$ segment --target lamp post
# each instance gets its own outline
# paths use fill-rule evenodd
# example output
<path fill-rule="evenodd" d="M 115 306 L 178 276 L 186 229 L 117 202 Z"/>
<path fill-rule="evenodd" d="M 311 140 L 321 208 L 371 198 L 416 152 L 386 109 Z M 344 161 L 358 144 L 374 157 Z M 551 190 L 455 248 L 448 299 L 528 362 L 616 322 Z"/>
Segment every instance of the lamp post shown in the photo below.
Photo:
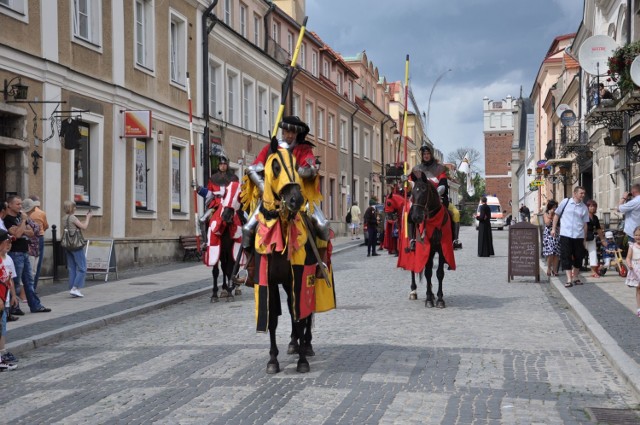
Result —
<path fill-rule="evenodd" d="M 433 84 L 429 97 L 428 101 L 427 118 L 427 125 L 425 131 L 428 137 L 429 122 L 430 120 L 430 107 L 431 103 L 432 95 L 436 86 L 441 79 L 445 76 L 445 74 L 451 71 L 451 69 L 448 69 L 440 74 Z"/>

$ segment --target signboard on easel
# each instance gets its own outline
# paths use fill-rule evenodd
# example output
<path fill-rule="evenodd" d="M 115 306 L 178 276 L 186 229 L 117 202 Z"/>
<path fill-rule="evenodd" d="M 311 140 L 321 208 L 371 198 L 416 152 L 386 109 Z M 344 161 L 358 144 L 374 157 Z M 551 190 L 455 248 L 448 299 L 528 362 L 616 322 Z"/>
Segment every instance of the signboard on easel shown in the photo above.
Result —
<path fill-rule="evenodd" d="M 87 274 L 105 274 L 105 282 L 109 281 L 108 280 L 109 273 L 116 273 L 116 280 L 117 278 L 117 266 L 113 240 L 94 240 L 88 239 L 85 249 L 85 253 L 87 261 Z"/>

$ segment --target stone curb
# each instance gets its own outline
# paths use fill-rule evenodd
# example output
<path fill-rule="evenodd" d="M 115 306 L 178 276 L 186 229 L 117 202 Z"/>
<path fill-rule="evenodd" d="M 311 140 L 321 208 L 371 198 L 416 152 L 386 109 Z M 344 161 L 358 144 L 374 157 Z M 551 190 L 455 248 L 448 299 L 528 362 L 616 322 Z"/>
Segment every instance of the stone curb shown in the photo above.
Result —
<path fill-rule="evenodd" d="M 634 359 L 629 356 L 597 321 L 583 304 L 575 298 L 569 289 L 565 288 L 559 277 L 550 277 L 550 282 L 553 289 L 562 296 L 565 301 L 576 315 L 596 344 L 607 358 L 613 367 L 634 392 L 636 397 L 640 399 L 640 369 Z M 541 259 L 540 264 L 541 271 L 546 270 L 546 264 Z M 541 272 L 541 276 L 545 274 Z"/>

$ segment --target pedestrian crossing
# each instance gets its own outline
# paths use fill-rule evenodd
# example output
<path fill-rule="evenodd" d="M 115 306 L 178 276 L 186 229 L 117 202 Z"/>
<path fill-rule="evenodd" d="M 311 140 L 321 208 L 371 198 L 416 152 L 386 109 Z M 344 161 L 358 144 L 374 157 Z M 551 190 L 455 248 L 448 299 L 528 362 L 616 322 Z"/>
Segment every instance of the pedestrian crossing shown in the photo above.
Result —
<path fill-rule="evenodd" d="M 322 424 L 336 411 L 336 424 L 342 415 L 360 417 L 365 423 L 372 418 L 380 424 L 395 424 L 402 417 L 402 424 L 434 424 L 447 422 L 447 406 L 459 409 L 477 401 L 464 399 L 471 388 L 484 399 L 490 411 L 502 418 L 503 423 L 527 423 L 526 418 L 550 419 L 553 424 L 562 417 L 552 401 L 557 392 L 566 390 L 605 398 L 612 385 L 608 382 L 595 384 L 589 388 L 580 387 L 581 376 L 594 372 L 593 360 L 572 355 L 571 360 L 577 367 L 574 372 L 567 372 L 567 365 L 543 352 L 503 352 L 496 350 L 442 349 L 436 350 L 381 346 L 362 346 L 359 361 L 343 367 L 341 362 L 359 348 L 354 346 L 328 346 L 316 349 L 317 355 L 310 359 L 312 373 L 295 373 L 297 356 L 279 355 L 283 372 L 275 375 L 265 375 L 268 347 L 215 346 L 141 347 L 95 353 L 96 347 L 73 346 L 68 349 L 75 357 L 87 350 L 87 355 L 57 367 L 49 366 L 67 358 L 61 350 L 44 355 L 38 353 L 31 365 L 28 356 L 20 366 L 28 377 L 23 380 L 25 394 L 11 393 L 6 383 L 0 381 L 0 416 L 4 422 L 65 424 L 127 422 L 130 417 L 133 422 L 167 424 L 233 423 L 236 419 L 250 416 L 247 411 L 260 410 L 265 423 L 273 425 L 293 423 Z M 539 399 L 527 400 L 506 396 L 505 375 L 511 367 L 515 378 L 533 385 L 539 384 L 538 378 L 548 376 L 548 384 L 539 386 Z M 433 358 L 446 358 L 445 367 L 434 368 Z M 369 397 L 377 399 L 376 412 L 370 412 Z"/>

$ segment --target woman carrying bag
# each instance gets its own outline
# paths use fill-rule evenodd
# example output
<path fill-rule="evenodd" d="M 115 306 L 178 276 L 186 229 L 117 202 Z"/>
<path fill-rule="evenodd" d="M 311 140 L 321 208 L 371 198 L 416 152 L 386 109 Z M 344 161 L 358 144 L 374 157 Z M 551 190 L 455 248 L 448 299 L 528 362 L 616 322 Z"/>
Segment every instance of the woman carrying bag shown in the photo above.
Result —
<path fill-rule="evenodd" d="M 84 246 L 84 239 L 82 235 L 82 230 L 87 230 L 92 214 L 90 210 L 86 215 L 84 221 L 81 221 L 74 215 L 76 211 L 76 203 L 73 201 L 65 201 L 63 207 L 65 214 L 62 219 L 64 229 L 64 233 L 62 237 L 62 243 L 66 251 L 67 265 L 69 273 L 69 282 L 70 296 L 80 298 L 84 295 L 79 291 L 84 287 L 87 267 Z"/>

